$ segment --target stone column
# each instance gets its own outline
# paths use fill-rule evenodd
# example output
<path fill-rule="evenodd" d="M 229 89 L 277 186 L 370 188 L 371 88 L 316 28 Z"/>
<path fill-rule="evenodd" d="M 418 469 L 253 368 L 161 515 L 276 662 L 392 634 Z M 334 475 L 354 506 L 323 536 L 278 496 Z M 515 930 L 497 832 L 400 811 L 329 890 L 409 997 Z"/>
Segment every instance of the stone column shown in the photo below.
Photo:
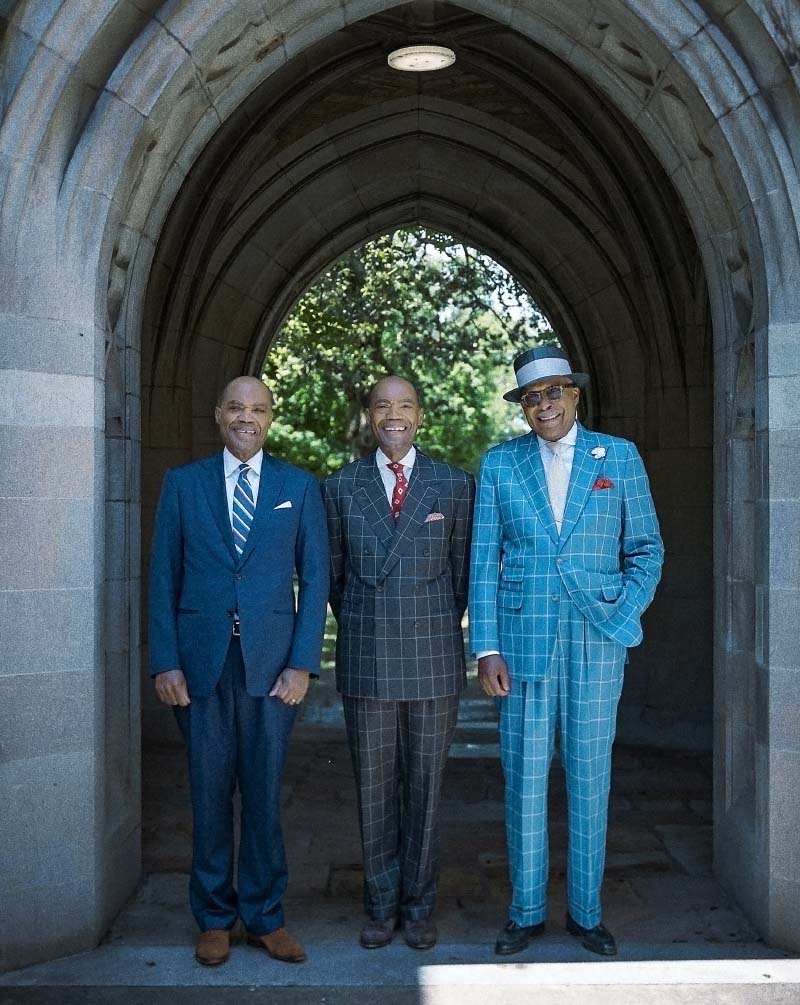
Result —
<path fill-rule="evenodd" d="M 97 331 L 77 320 L 40 317 L 33 306 L 28 314 L 0 314 L 0 550 L 0 767 L 0 968 L 85 948 L 102 933 L 100 905 L 104 743 L 102 649 L 102 620 L 104 505 L 103 385 L 96 375 Z"/>
<path fill-rule="evenodd" d="M 793 398 L 800 365 L 800 324 L 770 325 L 736 348 L 718 354 L 724 384 L 736 389 L 728 401 L 718 397 L 718 439 L 723 441 L 717 457 L 716 553 L 717 627 L 715 634 L 715 861 L 718 874 L 770 944 L 798 950 L 797 904 L 800 900 L 800 791 L 796 782 L 800 772 L 800 420 Z"/>
<path fill-rule="evenodd" d="M 800 950 L 800 932 L 797 913 L 800 900 L 800 670 L 800 411 L 796 402 L 800 375 L 800 323 L 773 324 L 756 345 L 756 462 L 755 507 L 756 539 L 755 615 L 756 684 L 755 691 L 756 807 L 755 879 L 758 887 L 769 892 L 761 909 L 765 918 L 761 928 L 770 944 Z"/>
<path fill-rule="evenodd" d="M 722 881 L 763 932 L 766 920 L 758 905 L 767 899 L 758 891 L 755 873 L 756 826 L 755 691 L 755 576 L 754 495 L 755 393 L 754 345 L 751 339 L 742 335 L 738 345 L 726 346 L 714 355 L 718 390 L 715 396 L 715 500 L 714 518 L 715 612 L 714 649 L 715 681 L 714 695 L 715 787 L 715 868 Z"/>

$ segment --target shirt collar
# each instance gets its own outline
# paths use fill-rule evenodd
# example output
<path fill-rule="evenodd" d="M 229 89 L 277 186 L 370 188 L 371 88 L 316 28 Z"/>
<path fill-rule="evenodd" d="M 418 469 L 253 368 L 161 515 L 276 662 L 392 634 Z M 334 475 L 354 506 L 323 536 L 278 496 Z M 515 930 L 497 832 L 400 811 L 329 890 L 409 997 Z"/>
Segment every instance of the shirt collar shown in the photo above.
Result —
<path fill-rule="evenodd" d="M 230 477 L 233 473 L 237 472 L 241 463 L 225 446 L 223 452 L 224 470 L 226 478 Z M 260 476 L 263 459 L 263 449 L 259 449 L 259 451 L 251 458 L 246 462 L 258 478 Z"/>
<path fill-rule="evenodd" d="M 537 435 L 540 448 L 546 448 L 549 442 L 556 442 L 568 447 L 574 447 L 577 441 L 578 431 L 578 424 L 576 421 L 564 437 L 556 441 L 548 441 Z"/>
<path fill-rule="evenodd" d="M 413 468 L 416 456 L 416 450 L 413 444 L 405 456 L 400 461 L 404 468 Z M 376 463 L 380 466 L 382 465 L 387 466 L 392 463 L 391 459 L 378 447 L 376 451 Z"/>

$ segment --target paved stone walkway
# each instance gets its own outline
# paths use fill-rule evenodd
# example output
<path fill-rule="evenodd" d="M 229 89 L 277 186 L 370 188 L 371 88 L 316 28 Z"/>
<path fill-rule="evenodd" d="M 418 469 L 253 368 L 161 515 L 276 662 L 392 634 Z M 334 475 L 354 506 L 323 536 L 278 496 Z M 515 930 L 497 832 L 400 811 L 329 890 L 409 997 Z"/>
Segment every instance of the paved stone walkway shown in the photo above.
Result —
<path fill-rule="evenodd" d="M 711 755 L 619 748 L 615 751 L 604 902 L 605 920 L 622 944 L 656 943 L 664 946 L 731 947 L 749 956 L 763 949 L 756 933 L 712 878 Z M 284 820 L 291 875 L 286 918 L 307 942 L 355 943 L 362 918 L 362 877 L 357 830 L 355 794 L 338 697 L 331 685 L 317 683 L 294 733 L 285 785 Z M 494 706 L 472 683 L 464 700 L 446 774 L 442 812 L 442 870 L 437 917 L 442 941 L 489 949 L 497 930 L 505 921 L 509 895 L 503 815 L 503 782 L 498 755 Z M 157 902 L 163 912 L 161 932 L 168 942 L 191 941 L 193 930 L 185 900 L 190 828 L 189 798 L 182 749 L 176 736 L 145 755 L 144 865 L 149 877 L 137 901 L 114 928 L 112 939 L 152 938 L 148 905 Z M 575 945 L 563 932 L 566 835 L 566 798 L 562 771 L 556 761 L 551 778 L 551 872 L 549 926 L 558 944 Z"/>
<path fill-rule="evenodd" d="M 248 989 L 247 1001 L 293 1003 L 445 1003 L 530 1001 L 530 988 L 539 988 L 538 1001 L 615 1002 L 633 985 L 637 1002 L 779 1002 L 800 1000 L 800 964 L 764 943 L 712 877 L 711 754 L 669 753 L 621 747 L 615 751 L 604 902 L 605 920 L 621 944 L 617 961 L 599 961 L 564 932 L 565 794 L 561 770 L 556 762 L 551 779 L 551 879 L 548 933 L 523 953 L 500 962 L 493 952 L 494 936 L 505 921 L 509 894 L 503 820 L 503 781 L 498 759 L 494 705 L 480 695 L 473 679 L 464 701 L 445 780 L 442 812 L 443 864 L 438 910 L 439 945 L 425 954 L 408 949 L 399 937 L 385 950 L 365 952 L 356 945 L 362 918 L 362 886 L 354 788 L 338 698 L 330 683 L 317 683 L 293 735 L 284 791 L 284 823 L 290 866 L 287 925 L 308 945 L 309 962 L 301 967 L 276 964 L 259 951 L 238 943 L 225 967 L 201 968 L 191 957 L 196 931 L 186 903 L 190 847 L 190 812 L 184 753 L 168 712 L 163 722 L 162 738 L 145 752 L 143 846 L 146 880 L 97 951 L 0 977 L 0 1002 L 122 1002 L 163 1003 L 239 1001 L 230 988 Z M 194 989 L 195 997 L 177 995 L 179 989 Z M 716 980 L 725 995 L 715 998 Z"/>

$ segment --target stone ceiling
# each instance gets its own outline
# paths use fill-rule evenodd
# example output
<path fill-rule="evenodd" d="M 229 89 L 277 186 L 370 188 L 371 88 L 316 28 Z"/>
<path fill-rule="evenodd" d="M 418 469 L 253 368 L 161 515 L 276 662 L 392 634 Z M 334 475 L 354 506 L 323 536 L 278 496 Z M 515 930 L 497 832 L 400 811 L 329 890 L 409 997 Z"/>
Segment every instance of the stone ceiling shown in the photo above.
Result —
<path fill-rule="evenodd" d="M 646 438 L 646 412 L 629 390 L 649 386 L 685 388 L 709 382 L 707 301 L 699 253 L 686 216 L 669 179 L 641 137 L 595 89 L 558 58 L 506 26 L 447 4 L 408 5 L 349 25 L 289 61 L 250 94 L 222 124 L 189 171 L 159 239 L 148 295 L 143 379 L 152 389 L 183 387 L 194 400 L 193 415 L 204 415 L 220 374 L 258 367 L 288 310 L 307 285 L 340 254 L 378 233 L 416 222 L 445 229 L 494 255 L 527 285 L 581 365 L 594 374 L 593 414 L 617 421 L 619 431 Z M 415 36 L 452 45 L 458 56 L 453 68 L 432 74 L 401 74 L 386 65 L 387 50 Z"/>

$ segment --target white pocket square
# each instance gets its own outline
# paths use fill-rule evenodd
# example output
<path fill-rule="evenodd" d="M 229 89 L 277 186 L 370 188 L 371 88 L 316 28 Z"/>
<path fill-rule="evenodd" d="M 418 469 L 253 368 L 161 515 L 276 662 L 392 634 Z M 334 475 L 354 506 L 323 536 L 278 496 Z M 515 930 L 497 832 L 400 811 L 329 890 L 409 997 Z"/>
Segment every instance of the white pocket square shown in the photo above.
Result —
<path fill-rule="evenodd" d="M 274 507 L 275 510 L 292 508 L 292 504 L 291 500 L 287 500 Z"/>
<path fill-rule="evenodd" d="M 444 513 L 439 512 L 430 512 L 426 517 L 424 522 L 430 522 L 445 519 Z"/>

